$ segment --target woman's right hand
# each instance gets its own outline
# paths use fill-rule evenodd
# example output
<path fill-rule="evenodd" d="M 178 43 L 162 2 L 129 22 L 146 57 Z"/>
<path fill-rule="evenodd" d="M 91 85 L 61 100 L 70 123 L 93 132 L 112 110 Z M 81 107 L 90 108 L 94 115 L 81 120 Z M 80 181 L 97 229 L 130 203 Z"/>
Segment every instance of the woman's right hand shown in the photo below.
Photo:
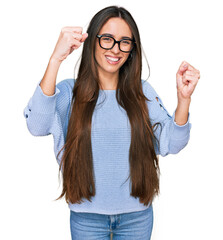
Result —
<path fill-rule="evenodd" d="M 63 28 L 62 29 L 60 35 L 51 58 L 58 60 L 60 62 L 61 62 L 68 57 L 67 56 L 73 52 L 73 50 L 78 49 L 88 36 L 88 34 L 86 33 L 82 34 L 83 28 L 81 27 L 65 27 Z"/>

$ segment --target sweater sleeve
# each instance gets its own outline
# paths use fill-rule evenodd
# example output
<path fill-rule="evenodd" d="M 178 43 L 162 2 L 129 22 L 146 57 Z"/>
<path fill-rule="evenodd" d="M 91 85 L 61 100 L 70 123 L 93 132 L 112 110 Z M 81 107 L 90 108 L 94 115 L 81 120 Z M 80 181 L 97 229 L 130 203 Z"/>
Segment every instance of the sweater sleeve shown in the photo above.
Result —
<path fill-rule="evenodd" d="M 158 122 L 161 124 L 154 128 L 154 134 L 158 140 L 158 146 L 156 143 L 155 146 L 158 155 L 165 156 L 169 154 L 176 154 L 182 150 L 187 144 L 189 140 L 190 136 L 190 130 L 192 125 L 189 120 L 190 120 L 190 113 L 188 113 L 188 119 L 185 125 L 178 125 L 175 121 L 175 115 L 176 109 L 171 116 L 165 107 L 161 99 L 152 86 L 146 81 L 145 84 L 146 94 L 147 98 L 152 101 L 147 101 L 148 108 L 150 117 L 150 120 L 152 125 Z"/>
<path fill-rule="evenodd" d="M 54 151 L 56 156 L 57 150 L 63 146 L 65 141 L 66 134 L 66 130 L 68 119 L 69 110 L 71 99 L 71 97 L 69 89 L 69 85 L 66 79 L 56 84 L 54 95 L 50 96 L 44 94 L 40 86 L 40 82 L 38 83 L 33 95 L 28 102 L 28 103 L 23 112 L 23 114 L 26 120 L 27 127 L 30 133 L 34 136 L 46 136 L 52 134 L 54 138 Z"/>

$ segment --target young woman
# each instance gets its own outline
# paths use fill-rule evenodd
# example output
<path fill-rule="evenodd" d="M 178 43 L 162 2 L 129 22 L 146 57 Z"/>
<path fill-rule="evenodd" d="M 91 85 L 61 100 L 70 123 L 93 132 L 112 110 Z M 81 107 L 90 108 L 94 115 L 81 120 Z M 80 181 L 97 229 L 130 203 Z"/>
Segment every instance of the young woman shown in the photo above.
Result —
<path fill-rule="evenodd" d="M 200 76 L 198 71 L 188 63 L 182 62 L 177 73 L 177 88 L 178 104 L 176 110 L 171 117 L 156 92 L 148 82 L 141 79 L 142 58 L 140 37 L 136 23 L 129 12 L 123 8 L 112 6 L 101 10 L 92 19 L 86 33 L 82 33 L 82 27 L 63 27 L 43 78 L 38 84 L 34 93 L 24 111 L 29 131 L 35 136 L 44 136 L 53 133 L 55 155 L 60 167 L 63 178 L 63 189 L 60 198 L 64 196 L 70 208 L 70 223 L 72 239 L 110 239 L 110 235 L 113 234 L 113 239 L 143 240 L 150 239 L 153 226 L 153 216 L 152 201 L 159 192 L 159 170 L 158 155 L 176 154 L 187 145 L 190 136 L 189 109 L 192 94 Z M 77 79 L 66 79 L 56 84 L 57 73 L 60 65 L 73 50 L 79 48 L 84 42 L 81 61 Z"/>

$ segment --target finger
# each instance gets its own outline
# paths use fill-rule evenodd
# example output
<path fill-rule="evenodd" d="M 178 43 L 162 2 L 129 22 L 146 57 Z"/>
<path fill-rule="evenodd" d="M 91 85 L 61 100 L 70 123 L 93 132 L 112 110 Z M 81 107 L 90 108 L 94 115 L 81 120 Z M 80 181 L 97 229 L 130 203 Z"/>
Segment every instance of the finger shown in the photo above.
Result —
<path fill-rule="evenodd" d="M 188 64 L 188 70 L 193 71 L 199 74 L 200 74 L 200 71 L 192 66 L 193 65 Z"/>
<path fill-rule="evenodd" d="M 84 42 L 88 36 L 88 33 L 84 33 L 82 36 L 81 42 Z"/>
<path fill-rule="evenodd" d="M 195 75 L 194 71 L 191 71 L 187 70 L 187 72 L 186 70 L 184 74 L 193 76 L 194 75 Z"/>
<path fill-rule="evenodd" d="M 81 42 L 75 39 L 72 41 L 72 48 L 75 49 L 79 48 L 81 46 Z"/>
<path fill-rule="evenodd" d="M 198 81 L 198 77 L 196 76 L 190 76 L 186 75 L 188 76 L 183 76 L 182 80 L 183 80 L 184 83 L 188 83 L 188 81 L 191 82 L 197 82 Z"/>
<path fill-rule="evenodd" d="M 185 61 L 183 61 L 180 66 L 177 72 L 177 75 L 181 75 L 182 76 L 184 72 L 188 69 L 189 64 Z"/>
<path fill-rule="evenodd" d="M 185 77 L 189 76 L 193 76 L 197 78 L 198 79 L 200 79 L 200 72 L 198 71 L 187 71 L 182 75 Z"/>
<path fill-rule="evenodd" d="M 184 85 L 188 85 L 189 83 L 188 79 L 184 76 L 182 77 L 182 81 Z"/>
<path fill-rule="evenodd" d="M 199 73 L 200 72 L 196 71 L 192 70 L 194 71 L 188 70 L 183 74 L 194 76 L 195 75 L 199 75 Z"/>
<path fill-rule="evenodd" d="M 66 27 L 65 27 L 62 29 L 72 32 L 82 34 L 83 28 L 81 27 L 73 27 L 69 26 L 71 27 L 68 26 Z"/>
<path fill-rule="evenodd" d="M 195 71 L 198 76 L 200 76 L 200 71 L 196 69 Z"/>
<path fill-rule="evenodd" d="M 196 71 L 198 70 L 193 67 L 194 66 L 189 65 L 188 68 L 188 70 L 195 71 Z"/>
<path fill-rule="evenodd" d="M 70 29 L 72 30 L 70 31 L 76 32 L 80 34 L 82 34 L 83 28 L 81 27 L 75 27 Z"/>
<path fill-rule="evenodd" d="M 82 37 L 82 34 L 77 33 L 73 33 L 72 35 L 74 39 L 81 41 Z"/>

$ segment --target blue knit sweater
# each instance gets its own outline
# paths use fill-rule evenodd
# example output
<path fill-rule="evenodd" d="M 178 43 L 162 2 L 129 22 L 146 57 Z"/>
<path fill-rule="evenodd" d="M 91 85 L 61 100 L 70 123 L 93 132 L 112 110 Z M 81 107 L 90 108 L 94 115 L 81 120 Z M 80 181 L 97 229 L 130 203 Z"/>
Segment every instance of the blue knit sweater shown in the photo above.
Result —
<path fill-rule="evenodd" d="M 93 163 L 95 179 L 96 194 L 92 199 L 92 203 L 86 200 L 80 204 L 69 204 L 70 209 L 77 212 L 83 212 L 107 214 L 117 214 L 144 210 L 148 207 L 139 202 L 139 199 L 130 196 L 131 186 L 130 178 L 125 182 L 129 174 L 129 151 L 131 139 L 131 127 L 125 110 L 118 105 L 115 94 L 117 90 L 100 90 L 97 104 L 93 113 L 92 120 L 91 140 L 92 144 Z M 64 144 L 67 131 L 69 116 L 69 110 L 71 105 L 72 95 L 72 91 L 75 81 L 74 79 L 65 79 L 57 84 L 54 95 L 50 96 L 45 95 L 40 87 L 39 82 L 23 113 L 26 120 L 28 129 L 33 136 L 44 136 L 52 134 L 54 138 L 54 149 L 55 157 Z M 190 135 L 191 124 L 189 121 L 189 113 L 187 124 L 180 126 L 175 123 L 175 110 L 171 117 L 153 87 L 146 81 L 142 79 L 143 92 L 151 102 L 146 101 L 148 106 L 150 120 L 152 125 L 159 121 L 163 128 L 160 132 L 160 127 L 154 132 L 160 142 L 160 151 L 155 147 L 157 155 L 165 156 L 169 154 L 176 154 L 187 145 Z M 60 163 L 63 150 L 56 162 Z"/>

